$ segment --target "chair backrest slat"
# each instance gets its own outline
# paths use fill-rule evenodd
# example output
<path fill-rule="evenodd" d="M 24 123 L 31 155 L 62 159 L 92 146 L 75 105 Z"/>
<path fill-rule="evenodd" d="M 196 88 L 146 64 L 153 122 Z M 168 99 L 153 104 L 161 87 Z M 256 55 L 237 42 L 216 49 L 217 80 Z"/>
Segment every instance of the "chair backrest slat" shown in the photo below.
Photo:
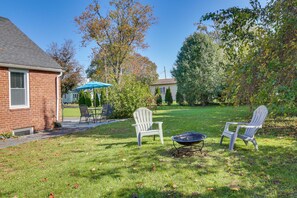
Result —
<path fill-rule="evenodd" d="M 140 131 L 146 131 L 150 129 L 152 125 L 152 111 L 151 111 L 148 109 L 143 107 L 138 109 L 133 113 L 133 116 L 135 120 L 136 124 L 138 124 Z"/>
<path fill-rule="evenodd" d="M 267 108 L 263 105 L 261 105 L 254 111 L 253 116 L 250 123 L 248 124 L 251 126 L 255 126 L 262 127 L 262 125 L 264 122 L 268 114 L 268 112 Z M 258 129 L 256 128 L 247 128 L 245 132 L 245 135 L 249 137 L 253 137 Z"/>

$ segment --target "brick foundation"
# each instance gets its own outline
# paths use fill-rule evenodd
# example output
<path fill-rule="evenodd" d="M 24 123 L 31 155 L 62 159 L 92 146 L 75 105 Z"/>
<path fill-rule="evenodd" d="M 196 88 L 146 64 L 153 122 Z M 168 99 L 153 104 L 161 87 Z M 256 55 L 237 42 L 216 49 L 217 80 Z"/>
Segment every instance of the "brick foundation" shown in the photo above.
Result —
<path fill-rule="evenodd" d="M 53 124 L 56 120 L 56 78 L 59 73 L 53 72 L 39 71 L 33 70 L 29 70 L 29 93 L 30 107 L 23 109 L 10 109 L 9 106 L 9 69 L 4 67 L 0 67 L 0 133 L 6 132 L 10 132 L 15 129 L 31 127 L 36 131 L 53 128 Z M 61 105 L 59 104 L 59 114 L 59 119 L 61 119 Z M 61 102 L 61 96 L 59 100 Z"/>

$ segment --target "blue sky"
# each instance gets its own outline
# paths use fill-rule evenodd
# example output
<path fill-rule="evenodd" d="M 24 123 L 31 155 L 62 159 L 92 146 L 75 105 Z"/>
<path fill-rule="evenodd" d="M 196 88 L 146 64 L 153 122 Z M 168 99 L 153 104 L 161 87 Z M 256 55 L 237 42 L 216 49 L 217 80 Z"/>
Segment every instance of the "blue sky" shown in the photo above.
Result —
<path fill-rule="evenodd" d="M 66 39 L 71 39 L 74 41 L 77 53 L 76 58 L 85 69 L 88 67 L 91 57 L 91 46 L 81 47 L 81 35 L 78 34 L 78 29 L 74 21 L 74 17 L 80 15 L 88 4 L 93 0 L 1 0 L 0 5 L 0 16 L 8 18 L 36 43 L 43 49 L 46 50 L 51 42 L 61 43 Z M 186 37 L 193 33 L 196 29 L 194 23 L 199 21 L 200 17 L 205 13 L 233 6 L 244 7 L 249 6 L 249 0 L 140 0 L 146 4 L 150 4 L 153 8 L 154 14 L 159 21 L 151 27 L 147 33 L 146 40 L 150 47 L 146 49 L 138 52 L 157 64 L 160 78 L 164 78 L 164 67 L 166 68 L 167 78 L 171 76 L 170 71 L 176 59 L 179 50 Z M 103 9 L 107 8 L 108 0 L 101 0 Z M 267 1 L 263 0 L 260 2 L 264 3 Z"/>

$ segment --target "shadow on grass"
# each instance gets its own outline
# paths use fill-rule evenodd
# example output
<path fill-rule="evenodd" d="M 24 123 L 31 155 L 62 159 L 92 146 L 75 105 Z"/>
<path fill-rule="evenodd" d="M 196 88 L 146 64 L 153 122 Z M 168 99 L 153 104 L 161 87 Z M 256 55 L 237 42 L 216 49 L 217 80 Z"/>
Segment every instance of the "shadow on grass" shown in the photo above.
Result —
<path fill-rule="evenodd" d="M 235 190 L 231 190 L 230 187 L 226 186 L 215 188 L 210 188 L 207 190 L 203 192 L 194 191 L 194 192 L 187 194 L 180 192 L 178 188 L 179 187 L 175 188 L 170 185 L 165 185 L 162 189 L 158 190 L 141 186 L 140 184 L 139 187 L 131 188 L 122 188 L 118 191 L 113 192 L 105 195 L 105 196 L 116 197 L 125 197 L 138 198 L 142 197 L 161 198 L 191 198 L 200 197 L 204 198 L 215 197 L 248 197 L 246 196 L 256 197 L 260 195 L 263 195 L 263 189 L 257 187 L 252 189 L 245 189 L 244 187 L 240 188 L 241 189 L 237 191 Z"/>

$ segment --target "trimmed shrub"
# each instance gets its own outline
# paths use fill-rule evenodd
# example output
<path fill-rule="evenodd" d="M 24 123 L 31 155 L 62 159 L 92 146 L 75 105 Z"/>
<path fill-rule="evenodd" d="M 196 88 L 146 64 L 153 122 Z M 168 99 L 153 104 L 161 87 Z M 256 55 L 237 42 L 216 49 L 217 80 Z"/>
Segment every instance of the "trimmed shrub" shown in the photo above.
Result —
<path fill-rule="evenodd" d="M 85 99 L 85 95 L 83 91 L 82 90 L 79 92 L 79 96 L 78 101 L 79 105 L 83 105 L 86 104 Z"/>
<path fill-rule="evenodd" d="M 113 113 L 112 117 L 119 118 L 125 118 L 132 117 L 133 113 L 137 108 L 142 107 L 146 107 L 151 105 L 152 97 L 153 97 L 151 93 L 150 94 L 149 86 L 142 83 L 138 81 L 136 81 L 135 77 L 131 76 L 126 76 L 121 79 L 121 83 L 119 84 L 113 84 L 113 85 L 109 90 L 109 100 L 108 100 L 112 105 L 114 110 Z"/>
<path fill-rule="evenodd" d="M 165 99 L 165 103 L 166 101 L 167 105 L 171 105 L 173 102 L 173 100 L 170 88 L 168 87 L 166 90 Z"/>
<path fill-rule="evenodd" d="M 162 100 L 161 91 L 159 87 L 158 86 L 155 90 L 155 93 L 156 103 L 158 106 L 162 105 Z"/>
<path fill-rule="evenodd" d="M 176 102 L 180 105 L 184 105 L 185 104 L 185 100 L 183 94 L 181 94 L 177 89 L 176 98 Z"/>
<path fill-rule="evenodd" d="M 106 88 L 104 88 L 101 90 L 100 101 L 101 106 L 104 106 L 102 105 L 107 104 L 107 103 Z"/>
<path fill-rule="evenodd" d="M 85 95 L 85 104 L 89 107 L 91 107 L 92 103 L 91 98 L 91 94 L 88 92 L 86 92 Z"/>
<path fill-rule="evenodd" d="M 95 94 L 93 102 L 93 106 L 96 107 L 97 107 L 101 104 L 100 103 L 98 95 L 99 94 L 98 91 L 95 91 L 94 94 Z"/>

